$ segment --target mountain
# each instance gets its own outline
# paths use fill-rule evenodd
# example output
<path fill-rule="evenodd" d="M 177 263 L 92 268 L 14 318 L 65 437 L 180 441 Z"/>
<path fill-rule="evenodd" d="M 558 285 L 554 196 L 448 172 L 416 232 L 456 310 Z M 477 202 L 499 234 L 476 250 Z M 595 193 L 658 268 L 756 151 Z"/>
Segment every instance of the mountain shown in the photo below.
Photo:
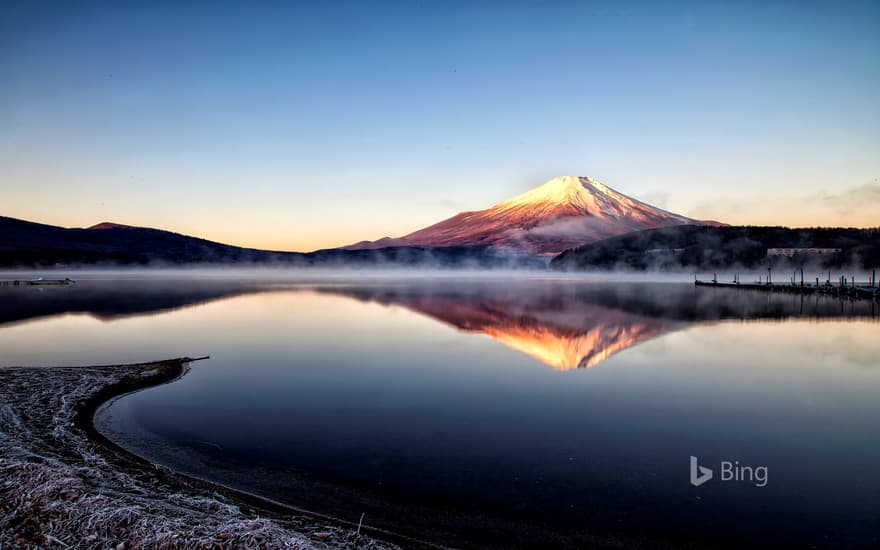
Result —
<path fill-rule="evenodd" d="M 625 195 L 589 177 L 563 176 L 554 178 L 534 189 L 485 210 L 461 213 L 443 221 L 400 238 L 385 238 L 374 241 L 363 241 L 344 248 L 351 250 L 381 248 L 391 246 L 485 246 L 535 254 L 556 254 L 570 248 L 613 236 L 646 229 L 686 224 L 716 224 L 692 219 L 660 209 Z"/>
<path fill-rule="evenodd" d="M 869 229 L 847 228 L 796 228 L 749 226 L 708 227 L 692 225 L 654 229 L 627 234 L 591 243 L 564 252 L 551 260 L 551 267 L 560 270 L 608 270 L 615 269 L 644 270 L 648 269 L 702 271 L 734 269 L 765 270 L 769 265 L 775 268 L 793 268 L 808 267 L 820 270 L 845 268 L 862 269 L 874 269 L 880 266 L 880 228 Z"/>
<path fill-rule="evenodd" d="M 177 264 L 195 262 L 218 263 L 289 260 L 298 255 L 243 248 L 153 228 L 135 227 L 106 222 L 87 228 L 65 228 L 0 216 L 0 265 L 15 266 L 43 266 L 59 264 L 105 264 L 142 265 L 157 263 Z"/>
<path fill-rule="evenodd" d="M 137 229 L 137 227 L 120 224 L 109 222 L 103 222 L 92 226 L 86 229 L 93 230 L 116 229 Z"/>
<path fill-rule="evenodd" d="M 233 246 L 163 230 L 105 222 L 86 228 L 65 228 L 0 216 L 0 267 L 42 267 L 89 265 L 130 265 L 151 266 L 194 264 L 269 264 L 286 266 L 355 267 L 477 268 L 520 267 L 545 268 L 547 261 L 525 256 L 515 256 L 485 247 L 390 247 L 379 250 L 324 250 L 307 253 L 269 251 Z"/>

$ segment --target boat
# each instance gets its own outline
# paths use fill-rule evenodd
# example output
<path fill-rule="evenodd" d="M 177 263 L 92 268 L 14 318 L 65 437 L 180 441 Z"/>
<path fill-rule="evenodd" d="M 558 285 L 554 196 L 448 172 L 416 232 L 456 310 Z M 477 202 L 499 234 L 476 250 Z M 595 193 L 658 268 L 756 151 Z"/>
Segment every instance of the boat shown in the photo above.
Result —
<path fill-rule="evenodd" d="M 41 277 L 27 281 L 27 285 L 66 285 L 75 284 L 76 281 L 69 278 L 59 279 L 46 279 L 42 277 Z"/>

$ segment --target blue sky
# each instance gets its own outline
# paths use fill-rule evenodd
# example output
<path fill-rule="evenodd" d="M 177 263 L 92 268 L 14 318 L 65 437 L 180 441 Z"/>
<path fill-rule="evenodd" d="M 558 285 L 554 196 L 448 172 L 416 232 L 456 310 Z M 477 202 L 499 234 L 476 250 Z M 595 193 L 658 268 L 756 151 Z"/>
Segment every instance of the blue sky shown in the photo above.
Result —
<path fill-rule="evenodd" d="M 560 174 L 590 175 L 625 193 L 684 214 L 736 223 L 879 225 L 880 220 L 880 2 L 655 2 L 643 3 L 533 2 L 109 3 L 27 2 L 0 9 L 0 178 L 4 192 L 0 214 L 77 227 L 105 220 L 161 227 L 243 245 L 303 250 L 409 232 L 460 211 L 487 207 Z"/>

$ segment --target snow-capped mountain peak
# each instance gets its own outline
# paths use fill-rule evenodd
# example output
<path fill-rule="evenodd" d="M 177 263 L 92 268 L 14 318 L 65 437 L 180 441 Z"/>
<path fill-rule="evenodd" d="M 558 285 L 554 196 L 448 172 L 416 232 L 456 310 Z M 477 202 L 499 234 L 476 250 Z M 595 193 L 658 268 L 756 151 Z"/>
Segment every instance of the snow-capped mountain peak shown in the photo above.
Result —
<path fill-rule="evenodd" d="M 562 206 L 587 214 L 612 217 L 638 216 L 662 213 L 681 219 L 681 223 L 688 223 L 692 220 L 662 210 L 627 196 L 590 177 L 570 176 L 559 176 L 548 181 L 540 186 L 493 207 L 511 209 L 526 206 L 545 208 L 549 205 Z"/>
<path fill-rule="evenodd" d="M 377 241 L 366 241 L 345 247 L 351 249 L 381 248 L 391 246 L 487 246 L 537 254 L 555 254 L 576 246 L 628 232 L 665 226 L 703 223 L 698 221 L 657 208 L 621 193 L 590 177 L 572 176 L 558 176 L 535 188 L 485 210 L 461 213 L 448 219 L 400 238 L 384 238 Z"/>
<path fill-rule="evenodd" d="M 587 193 L 594 190 L 603 193 L 607 193 L 609 189 L 603 184 L 589 177 L 569 176 L 558 176 L 537 187 L 504 202 L 499 205 L 512 207 L 527 204 L 543 203 L 564 204 L 579 200 Z"/>

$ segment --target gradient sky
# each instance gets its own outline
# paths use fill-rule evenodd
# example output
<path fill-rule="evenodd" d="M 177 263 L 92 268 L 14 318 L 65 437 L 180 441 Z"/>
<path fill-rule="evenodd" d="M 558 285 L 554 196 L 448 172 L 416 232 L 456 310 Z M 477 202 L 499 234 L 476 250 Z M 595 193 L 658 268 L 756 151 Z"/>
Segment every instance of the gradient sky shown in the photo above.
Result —
<path fill-rule="evenodd" d="M 733 223 L 880 226 L 880 2 L 466 2 L 162 3 L 27 2 L 0 5 L 0 214 L 67 226 L 87 226 L 104 220 L 169 229 L 234 244 L 277 249 L 308 250 L 409 232 L 461 211 L 485 208 L 559 175 L 589 175 L 625 193 L 681 214 Z"/>

